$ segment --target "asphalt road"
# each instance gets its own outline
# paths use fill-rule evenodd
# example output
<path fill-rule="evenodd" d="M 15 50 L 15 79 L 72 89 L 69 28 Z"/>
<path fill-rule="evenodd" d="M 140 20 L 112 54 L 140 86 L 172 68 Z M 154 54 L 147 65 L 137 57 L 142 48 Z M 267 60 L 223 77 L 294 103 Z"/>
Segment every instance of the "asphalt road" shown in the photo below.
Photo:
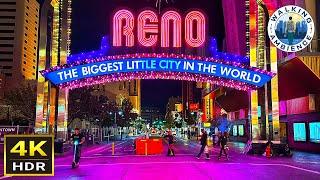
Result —
<path fill-rule="evenodd" d="M 68 154 L 63 156 L 56 157 L 55 164 L 55 177 L 14 177 L 1 177 L 1 179 L 92 179 L 96 178 L 109 179 L 140 179 L 138 180 L 150 179 L 154 180 L 161 179 L 175 179 L 173 180 L 184 179 L 256 179 L 262 180 L 267 179 L 306 179 L 311 180 L 316 179 L 320 179 L 320 155 L 303 153 L 296 153 L 293 158 L 275 158 L 269 159 L 259 156 L 246 156 L 239 153 L 239 147 L 235 145 L 230 145 L 230 160 L 223 159 L 217 160 L 219 148 L 214 148 L 211 153 L 211 160 L 205 160 L 203 155 L 201 159 L 196 159 L 195 156 L 201 147 L 198 143 L 179 139 L 175 145 L 176 157 L 166 157 L 166 147 L 164 147 L 164 152 L 160 155 L 151 155 L 149 156 L 135 155 L 133 143 L 133 139 L 128 139 L 121 141 L 115 143 L 115 155 L 112 157 L 112 147 L 110 143 L 89 147 L 83 149 L 80 167 L 76 169 L 71 169 L 72 155 Z"/>

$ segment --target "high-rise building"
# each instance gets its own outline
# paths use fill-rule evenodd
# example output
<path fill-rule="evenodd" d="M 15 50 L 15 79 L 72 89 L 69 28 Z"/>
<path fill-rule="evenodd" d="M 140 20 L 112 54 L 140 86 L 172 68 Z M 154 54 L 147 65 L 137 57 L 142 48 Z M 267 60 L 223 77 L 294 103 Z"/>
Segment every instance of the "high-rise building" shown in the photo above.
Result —
<path fill-rule="evenodd" d="M 67 62 L 67 57 L 70 53 L 71 15 L 72 8 L 71 7 L 72 0 L 44 0 L 41 7 L 40 26 L 39 53 L 37 95 L 35 130 L 36 133 L 55 133 L 57 138 L 65 139 L 67 131 L 68 103 L 68 89 L 60 89 L 54 86 L 41 75 L 40 71 L 50 67 L 68 63 Z"/>
<path fill-rule="evenodd" d="M 12 88 L 18 86 L 23 79 L 30 80 L 36 80 L 37 62 L 38 40 L 39 14 L 39 3 L 35 0 L 2 0 L 0 3 L 0 70 L 6 77 L 6 89 Z"/>

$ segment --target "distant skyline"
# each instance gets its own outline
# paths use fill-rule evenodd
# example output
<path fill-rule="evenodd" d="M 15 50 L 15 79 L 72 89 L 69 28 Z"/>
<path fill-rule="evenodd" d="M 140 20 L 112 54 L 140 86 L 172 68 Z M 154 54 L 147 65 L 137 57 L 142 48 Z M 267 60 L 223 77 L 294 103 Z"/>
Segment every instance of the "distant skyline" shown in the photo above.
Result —
<path fill-rule="evenodd" d="M 155 5 L 155 1 L 151 0 L 91 0 L 89 4 L 87 0 L 78 0 L 72 2 L 71 53 L 74 54 L 99 49 L 100 45 L 100 41 L 103 36 L 110 34 L 111 26 L 111 12 L 122 7 L 130 8 L 134 11 L 138 11 L 147 7 L 156 9 Z M 208 24 L 209 28 L 209 35 L 216 37 L 220 46 L 222 45 L 222 41 L 224 38 L 224 25 L 222 8 L 222 4 L 221 0 L 198 0 L 196 4 L 194 0 L 176 0 L 173 4 L 170 0 L 168 4 L 162 2 L 162 10 L 173 8 L 181 12 L 196 8 L 204 11 L 207 15 L 209 20 Z M 165 107 L 170 96 L 181 96 L 182 89 L 181 88 L 181 81 L 167 80 L 142 80 L 141 85 L 141 91 L 142 95 L 141 99 L 142 107 L 149 106 L 158 107 L 163 112 L 165 112 Z"/>

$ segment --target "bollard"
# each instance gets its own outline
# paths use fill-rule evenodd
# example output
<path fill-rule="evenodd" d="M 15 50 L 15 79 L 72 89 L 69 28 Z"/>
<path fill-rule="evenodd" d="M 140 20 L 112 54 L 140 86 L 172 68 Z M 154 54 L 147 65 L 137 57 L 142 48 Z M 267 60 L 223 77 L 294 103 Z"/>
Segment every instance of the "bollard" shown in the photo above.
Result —
<path fill-rule="evenodd" d="M 147 148 L 147 143 L 145 143 L 145 155 L 147 156 L 148 155 Z"/>
<path fill-rule="evenodd" d="M 115 147 L 114 141 L 112 144 L 112 155 L 114 155 Z"/>

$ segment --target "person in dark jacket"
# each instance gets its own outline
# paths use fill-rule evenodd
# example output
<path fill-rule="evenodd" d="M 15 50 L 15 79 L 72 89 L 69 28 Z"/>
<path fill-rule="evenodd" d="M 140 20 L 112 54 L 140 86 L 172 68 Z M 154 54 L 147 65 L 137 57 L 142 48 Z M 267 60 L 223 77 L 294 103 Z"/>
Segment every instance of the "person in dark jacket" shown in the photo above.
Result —
<path fill-rule="evenodd" d="M 228 137 L 228 133 L 226 132 L 224 132 L 224 134 L 220 136 L 219 142 L 220 144 L 220 152 L 218 158 L 219 159 L 220 159 L 222 155 L 222 151 L 223 151 L 227 159 L 229 159 L 229 158 L 228 154 L 226 150 L 228 147 L 225 145 L 227 145 Z"/>
<path fill-rule="evenodd" d="M 168 151 L 167 156 L 171 156 L 169 155 L 175 156 L 173 145 L 174 143 L 174 136 L 173 136 L 171 131 L 168 131 L 168 134 L 163 137 L 166 138 L 168 141 Z"/>
<path fill-rule="evenodd" d="M 204 151 L 207 145 L 207 137 L 208 137 L 207 133 L 203 128 L 201 131 L 202 133 L 200 141 L 201 145 L 201 148 L 199 154 L 197 156 L 198 160 L 199 159 L 201 155 Z M 209 158 L 209 154 L 207 151 L 206 153 L 206 159 L 211 159 Z"/>

